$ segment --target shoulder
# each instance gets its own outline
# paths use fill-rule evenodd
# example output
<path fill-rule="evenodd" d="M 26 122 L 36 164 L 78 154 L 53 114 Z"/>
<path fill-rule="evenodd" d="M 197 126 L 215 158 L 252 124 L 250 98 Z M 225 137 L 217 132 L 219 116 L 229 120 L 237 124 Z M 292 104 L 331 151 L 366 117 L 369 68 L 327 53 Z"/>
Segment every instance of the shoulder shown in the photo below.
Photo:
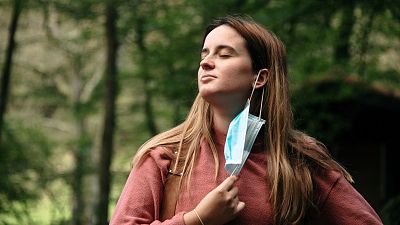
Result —
<path fill-rule="evenodd" d="M 353 187 L 341 173 L 335 170 L 322 169 L 317 171 L 313 175 L 315 193 L 314 197 L 316 198 L 315 206 L 317 211 L 311 214 L 311 220 L 315 222 L 309 224 L 372 224 L 382 224 L 381 220 L 374 210 L 358 191 Z"/>
<path fill-rule="evenodd" d="M 158 146 L 149 150 L 147 158 L 148 157 L 149 157 L 153 159 L 154 161 L 158 162 L 169 161 L 174 157 L 173 153 L 173 149 L 172 147 L 164 146 Z"/>
<path fill-rule="evenodd" d="M 141 155 L 141 159 L 137 161 L 139 162 L 138 163 L 133 165 L 133 169 L 135 170 L 144 171 L 152 171 L 156 172 L 157 171 L 161 172 L 162 176 L 164 177 L 168 172 L 169 167 L 174 156 L 172 147 L 164 146 L 158 146 L 151 149 L 150 149 L 145 153 Z"/>
<path fill-rule="evenodd" d="M 341 179 L 345 179 L 341 182 L 347 182 L 347 181 L 341 173 L 335 170 L 330 169 L 318 168 L 313 171 L 313 176 L 312 177 L 314 190 L 316 194 L 315 197 L 316 195 L 317 204 L 322 205 L 324 205 L 325 202 L 331 193 L 332 190 Z"/>

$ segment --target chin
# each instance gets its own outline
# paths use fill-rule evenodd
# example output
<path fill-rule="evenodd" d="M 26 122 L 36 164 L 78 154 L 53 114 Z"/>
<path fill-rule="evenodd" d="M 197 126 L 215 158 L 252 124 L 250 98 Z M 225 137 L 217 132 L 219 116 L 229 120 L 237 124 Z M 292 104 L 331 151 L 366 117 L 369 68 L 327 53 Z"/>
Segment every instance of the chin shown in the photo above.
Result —
<path fill-rule="evenodd" d="M 212 99 L 216 94 L 215 92 L 208 89 L 202 88 L 200 88 L 199 91 L 199 95 L 204 99 L 207 101 L 210 99 Z"/>
<path fill-rule="evenodd" d="M 209 90 L 206 91 L 202 90 L 204 91 L 200 91 L 199 94 L 204 100 L 212 106 L 220 105 L 222 100 L 223 103 L 223 100 L 221 95 L 222 94 L 218 92 L 214 92 Z"/>
<path fill-rule="evenodd" d="M 199 91 L 199 95 L 205 100 L 208 101 L 213 98 L 213 94 L 208 91 Z"/>

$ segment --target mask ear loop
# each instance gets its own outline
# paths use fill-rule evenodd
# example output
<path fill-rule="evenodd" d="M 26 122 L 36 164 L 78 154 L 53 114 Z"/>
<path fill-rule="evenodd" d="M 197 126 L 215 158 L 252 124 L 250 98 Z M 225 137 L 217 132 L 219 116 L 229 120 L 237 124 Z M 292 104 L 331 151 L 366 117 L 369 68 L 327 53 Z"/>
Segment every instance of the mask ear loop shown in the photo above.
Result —
<path fill-rule="evenodd" d="M 259 119 L 258 117 L 259 121 L 261 118 L 261 114 L 262 112 L 264 99 L 265 87 L 263 87 L 262 92 L 261 102 L 259 114 Z"/>
<path fill-rule="evenodd" d="M 261 72 L 261 70 L 260 70 L 257 75 L 256 79 L 253 85 L 253 88 L 249 99 L 251 102 L 252 96 L 253 95 L 256 85 L 257 81 L 258 81 L 259 76 Z"/>
<path fill-rule="evenodd" d="M 262 97 L 261 102 L 259 115 L 258 119 L 260 120 L 261 119 L 261 115 L 263 107 L 264 96 L 265 88 L 266 87 L 263 87 L 262 92 Z M 249 102 L 251 101 L 253 94 L 255 90 L 256 84 L 260 75 L 261 71 L 261 69 L 258 73 L 255 81 L 253 87 L 249 100 Z"/>

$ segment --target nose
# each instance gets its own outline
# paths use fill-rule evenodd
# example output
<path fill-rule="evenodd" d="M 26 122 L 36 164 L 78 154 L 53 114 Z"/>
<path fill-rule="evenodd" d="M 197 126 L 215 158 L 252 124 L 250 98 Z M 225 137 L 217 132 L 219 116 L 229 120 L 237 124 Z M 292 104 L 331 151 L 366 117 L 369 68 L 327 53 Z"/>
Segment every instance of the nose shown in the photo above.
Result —
<path fill-rule="evenodd" d="M 215 68 L 215 64 L 213 60 L 209 57 L 207 57 L 203 58 L 200 62 L 200 67 L 204 70 L 210 70 L 214 68 Z"/>

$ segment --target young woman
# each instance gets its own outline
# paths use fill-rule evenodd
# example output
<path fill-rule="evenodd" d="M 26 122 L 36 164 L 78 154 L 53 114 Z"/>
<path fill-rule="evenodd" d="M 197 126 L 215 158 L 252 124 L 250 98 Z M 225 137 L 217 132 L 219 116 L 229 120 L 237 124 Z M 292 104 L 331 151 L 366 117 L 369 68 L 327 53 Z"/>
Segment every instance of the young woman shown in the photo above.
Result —
<path fill-rule="evenodd" d="M 352 179 L 349 173 L 331 158 L 324 146 L 313 138 L 293 128 L 291 107 L 289 97 L 285 48 L 281 41 L 272 33 L 248 18 L 228 17 L 215 20 L 207 29 L 204 37 L 198 74 L 198 84 L 199 92 L 185 121 L 176 127 L 154 137 L 141 146 L 133 161 L 133 168 L 118 202 L 110 225 L 133 224 L 165 224 L 208 225 L 231 224 L 245 225 L 274 224 L 382 224 L 378 216 L 365 200 L 351 185 Z M 248 157 L 237 176 L 230 175 L 225 169 L 225 154 L 226 136 L 235 117 L 243 111 L 251 95 L 249 113 L 261 116 L 266 122 L 259 133 Z M 178 178 L 179 182 L 172 185 L 167 183 Z"/>

